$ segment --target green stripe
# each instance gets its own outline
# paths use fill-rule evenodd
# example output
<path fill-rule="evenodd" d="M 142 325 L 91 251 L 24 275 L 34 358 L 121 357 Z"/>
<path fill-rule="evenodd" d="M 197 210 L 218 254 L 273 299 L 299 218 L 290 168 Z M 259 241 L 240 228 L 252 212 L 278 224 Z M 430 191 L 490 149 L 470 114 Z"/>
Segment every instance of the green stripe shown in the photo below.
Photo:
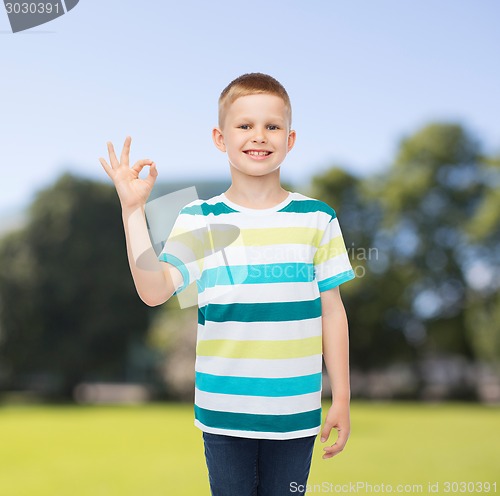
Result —
<path fill-rule="evenodd" d="M 297 358 L 317 355 L 322 353 L 322 335 L 308 338 L 284 340 L 233 340 L 227 339 L 211 340 L 198 340 L 196 348 L 196 353 L 200 356 L 214 356 L 228 358 L 259 359 L 280 359 Z"/>
<path fill-rule="evenodd" d="M 308 213 L 321 211 L 331 216 L 331 220 L 336 218 L 336 213 L 334 209 L 327 204 L 319 200 L 312 199 L 310 200 L 294 200 L 286 206 L 279 210 L 279 212 L 307 213 Z"/>
<path fill-rule="evenodd" d="M 200 390 L 212 393 L 253 396 L 280 397 L 295 396 L 317 392 L 321 390 L 322 380 L 322 374 L 320 373 L 293 377 L 279 378 L 242 377 L 234 376 L 222 376 L 196 372 L 196 387 Z"/>
<path fill-rule="evenodd" d="M 206 426 L 215 428 L 247 431 L 266 432 L 288 432 L 315 428 L 321 425 L 321 408 L 315 410 L 293 414 L 269 415 L 226 412 L 215 411 L 201 408 L 196 405 L 194 407 L 196 419 Z"/>
<path fill-rule="evenodd" d="M 199 215 L 208 216 L 209 214 L 218 215 L 236 212 L 238 212 L 224 203 L 220 202 L 214 204 L 204 203 L 183 208 L 180 212 L 182 214 L 195 215 Z"/>
<path fill-rule="evenodd" d="M 212 303 L 208 304 L 203 307 L 206 320 L 217 322 L 237 321 L 242 322 L 259 322 L 302 320 L 315 318 L 321 316 L 321 297 L 313 300 L 282 302 L 244 303 L 218 304 Z"/>
<path fill-rule="evenodd" d="M 203 309 L 198 308 L 198 324 L 203 325 L 205 325 L 205 316 L 202 310 Z"/>

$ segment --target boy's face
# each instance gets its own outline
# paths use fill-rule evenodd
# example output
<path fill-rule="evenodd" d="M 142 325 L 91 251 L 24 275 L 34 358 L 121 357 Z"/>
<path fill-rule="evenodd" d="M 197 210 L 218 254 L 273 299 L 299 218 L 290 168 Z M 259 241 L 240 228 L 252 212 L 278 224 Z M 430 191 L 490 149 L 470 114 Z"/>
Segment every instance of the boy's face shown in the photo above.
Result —
<path fill-rule="evenodd" d="M 231 104 L 227 110 L 222 128 L 214 128 L 213 133 L 214 144 L 223 152 L 227 152 L 230 165 L 246 175 L 253 176 L 262 176 L 277 170 L 294 144 L 296 133 L 290 130 L 289 113 L 284 101 L 276 95 L 264 94 L 254 94 L 240 97 Z"/>

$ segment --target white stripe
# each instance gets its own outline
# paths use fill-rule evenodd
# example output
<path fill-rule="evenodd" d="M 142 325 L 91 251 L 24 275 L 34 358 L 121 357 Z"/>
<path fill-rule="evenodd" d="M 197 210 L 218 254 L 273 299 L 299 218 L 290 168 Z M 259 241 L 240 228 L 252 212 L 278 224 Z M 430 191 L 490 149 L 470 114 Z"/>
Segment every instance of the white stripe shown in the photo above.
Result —
<path fill-rule="evenodd" d="M 218 323 L 209 328 L 201 327 L 198 331 L 198 341 L 207 339 L 244 340 L 282 340 L 299 339 L 318 336 L 322 335 L 322 316 L 304 321 L 290 321 L 266 322 L 261 325 L 256 325 L 255 322 L 241 322 L 231 321 Z"/>
<path fill-rule="evenodd" d="M 240 229 L 265 229 L 295 227 L 307 227 L 318 228 L 319 225 L 324 225 L 329 223 L 331 216 L 323 211 L 315 212 L 287 212 L 280 215 L 260 216 L 248 216 L 239 212 L 227 213 L 220 215 L 209 214 L 203 217 L 210 225 L 222 224 L 225 225 L 236 225 Z"/>
<path fill-rule="evenodd" d="M 341 231 L 340 226 L 338 220 L 338 218 L 333 218 L 326 227 L 325 230 L 325 235 L 328 239 L 328 241 L 336 237 L 341 236 Z M 325 244 L 326 240 L 322 243 Z"/>
<path fill-rule="evenodd" d="M 282 440 L 299 438 L 317 435 L 321 431 L 321 426 L 309 429 L 287 432 L 267 432 L 245 431 L 222 429 L 210 427 L 206 426 L 199 421 L 195 419 L 194 424 L 197 427 L 201 430 L 208 433 L 226 435 L 238 437 L 258 439 L 278 439 Z"/>
<path fill-rule="evenodd" d="M 281 415 L 305 412 L 317 409 L 321 407 L 321 391 L 298 396 L 276 397 L 267 397 L 235 395 L 221 394 L 205 392 L 195 388 L 195 404 L 199 407 L 220 412 L 226 412 L 256 414 Z"/>
<path fill-rule="evenodd" d="M 347 253 L 344 253 L 333 258 L 326 260 L 320 264 L 315 267 L 317 280 L 323 280 L 340 274 L 346 271 L 348 271 L 352 269 Z"/>
<path fill-rule="evenodd" d="M 307 301 L 316 299 L 319 295 L 318 285 L 316 280 L 308 282 L 291 282 L 260 284 L 241 284 L 222 286 L 207 288 L 199 294 L 200 307 L 207 303 L 227 304 L 236 302 L 239 303 L 258 303 Z"/>
<path fill-rule="evenodd" d="M 226 358 L 207 356 L 197 356 L 196 360 L 195 371 L 217 375 L 252 377 L 280 378 L 307 375 L 322 372 L 322 355 L 318 354 L 313 356 L 287 359 L 272 359 L 268 360 L 256 359 L 242 359 Z"/>
<path fill-rule="evenodd" d="M 205 268 L 210 268 L 221 265 L 230 265 L 264 264 L 277 263 L 311 263 L 316 252 L 316 247 L 308 244 L 285 244 L 254 246 L 245 246 L 233 243 L 219 252 L 220 254 L 218 258 L 206 258 Z"/>

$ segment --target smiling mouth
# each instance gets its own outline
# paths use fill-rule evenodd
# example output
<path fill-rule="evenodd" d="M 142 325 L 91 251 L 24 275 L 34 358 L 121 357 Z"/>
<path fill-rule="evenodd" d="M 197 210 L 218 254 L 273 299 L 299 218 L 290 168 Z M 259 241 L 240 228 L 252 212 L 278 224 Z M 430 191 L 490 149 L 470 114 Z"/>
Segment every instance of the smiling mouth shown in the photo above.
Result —
<path fill-rule="evenodd" d="M 268 151 L 254 150 L 248 150 L 244 151 L 244 153 L 249 155 L 256 156 L 267 156 L 271 154 L 273 152 Z"/>

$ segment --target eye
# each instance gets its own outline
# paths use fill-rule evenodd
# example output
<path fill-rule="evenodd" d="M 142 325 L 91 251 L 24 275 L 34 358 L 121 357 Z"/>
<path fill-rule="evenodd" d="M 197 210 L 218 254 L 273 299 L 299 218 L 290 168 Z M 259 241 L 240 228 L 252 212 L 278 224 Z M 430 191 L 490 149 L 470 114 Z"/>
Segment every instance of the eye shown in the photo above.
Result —
<path fill-rule="evenodd" d="M 244 124 L 239 126 L 238 127 L 238 128 L 246 130 L 250 128 L 250 125 L 246 124 Z"/>
<path fill-rule="evenodd" d="M 268 129 L 273 130 L 278 130 L 279 128 L 279 126 L 275 125 L 268 125 L 268 127 L 267 125 Z"/>

